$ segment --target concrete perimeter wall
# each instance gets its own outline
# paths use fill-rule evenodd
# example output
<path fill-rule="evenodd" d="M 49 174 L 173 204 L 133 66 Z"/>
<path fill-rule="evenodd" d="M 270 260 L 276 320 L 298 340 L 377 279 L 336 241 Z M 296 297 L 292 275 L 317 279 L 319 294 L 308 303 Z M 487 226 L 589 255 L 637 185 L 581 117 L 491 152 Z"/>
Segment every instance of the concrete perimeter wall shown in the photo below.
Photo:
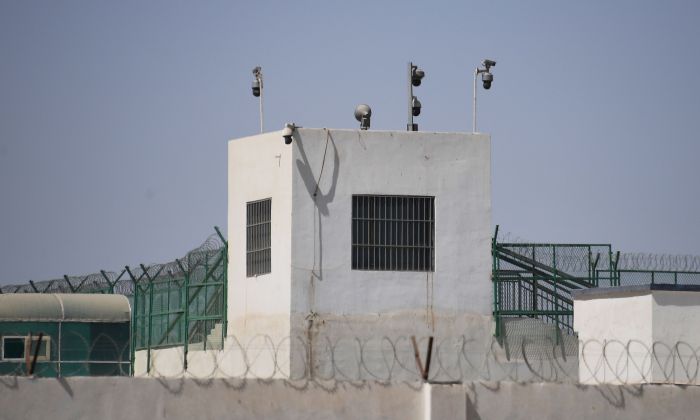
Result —
<path fill-rule="evenodd" d="M 675 287 L 672 285 L 647 285 L 583 290 L 574 294 L 574 328 L 582 343 L 579 347 L 579 379 L 581 383 L 590 384 L 674 383 L 699 385 L 697 348 L 700 343 L 700 330 L 693 327 L 700 323 L 700 288 L 690 288 L 682 286 L 677 290 L 659 289 Z"/>
<path fill-rule="evenodd" d="M 700 408 L 700 387 L 691 386 L 655 385 L 620 386 L 612 385 L 596 386 L 550 383 L 529 384 L 507 383 L 470 383 L 454 385 L 425 385 L 410 383 L 388 385 L 368 382 L 293 382 L 282 380 L 261 381 L 220 379 L 200 381 L 190 379 L 168 380 L 125 378 L 105 378 L 33 379 L 13 377 L 0 377 L 0 420 L 31 419 L 73 420 L 80 419 L 241 419 L 427 419 L 587 419 L 657 419 L 661 418 L 696 419 Z"/>

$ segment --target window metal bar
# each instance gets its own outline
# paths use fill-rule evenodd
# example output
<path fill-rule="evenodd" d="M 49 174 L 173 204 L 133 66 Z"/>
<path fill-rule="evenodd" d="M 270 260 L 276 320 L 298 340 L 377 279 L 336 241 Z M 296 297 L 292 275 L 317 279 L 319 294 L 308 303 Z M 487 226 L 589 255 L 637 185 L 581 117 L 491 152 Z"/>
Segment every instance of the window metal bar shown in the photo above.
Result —
<path fill-rule="evenodd" d="M 352 199 L 352 236 L 351 245 L 352 251 L 351 260 L 352 268 L 357 270 L 434 271 L 434 197 L 417 196 L 375 195 L 354 195 Z"/>
<path fill-rule="evenodd" d="M 250 277 L 271 272 L 271 199 L 260 200 L 247 203 L 246 214 L 246 268 L 247 276 Z"/>

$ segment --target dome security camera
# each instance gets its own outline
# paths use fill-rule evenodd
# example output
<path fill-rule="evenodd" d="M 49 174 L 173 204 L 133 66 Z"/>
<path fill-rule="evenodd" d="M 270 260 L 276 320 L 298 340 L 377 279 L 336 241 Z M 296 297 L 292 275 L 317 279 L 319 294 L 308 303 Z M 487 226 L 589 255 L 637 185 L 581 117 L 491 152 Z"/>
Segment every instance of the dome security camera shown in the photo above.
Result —
<path fill-rule="evenodd" d="M 282 131 L 282 136 L 286 145 L 288 145 L 292 143 L 293 139 L 293 133 L 296 128 L 296 126 L 292 123 L 286 123 L 284 128 Z"/>
<path fill-rule="evenodd" d="M 419 116 L 421 111 L 422 105 L 421 103 L 416 96 L 413 96 L 412 101 L 412 115 L 415 116 Z"/>
<path fill-rule="evenodd" d="M 252 92 L 253 96 L 258 97 L 260 96 L 261 91 L 260 87 L 260 83 L 258 79 L 254 79 L 252 83 Z"/>
<path fill-rule="evenodd" d="M 422 79 L 425 75 L 425 72 L 417 67 L 418 66 L 412 66 L 411 75 L 411 82 L 413 86 L 420 86 L 422 81 Z"/>
<path fill-rule="evenodd" d="M 260 97 L 261 93 L 262 85 L 262 70 L 260 66 L 256 66 L 252 71 L 254 78 L 252 84 L 252 94 L 256 97 Z"/>
<path fill-rule="evenodd" d="M 483 72 L 482 75 L 483 88 L 487 90 L 491 88 L 491 85 L 493 81 L 493 75 L 489 72 Z"/>

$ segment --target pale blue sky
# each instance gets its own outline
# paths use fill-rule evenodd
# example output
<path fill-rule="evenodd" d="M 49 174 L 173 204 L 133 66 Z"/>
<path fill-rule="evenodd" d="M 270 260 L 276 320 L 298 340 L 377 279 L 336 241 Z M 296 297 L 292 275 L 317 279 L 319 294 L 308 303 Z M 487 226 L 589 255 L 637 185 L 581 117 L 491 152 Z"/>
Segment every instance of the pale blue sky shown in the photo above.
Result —
<path fill-rule="evenodd" d="M 226 140 L 258 131 L 257 101 L 250 95 L 251 67 L 264 66 L 267 129 L 278 130 L 288 120 L 307 127 L 354 128 L 353 106 L 365 102 L 373 107 L 372 129 L 405 129 L 405 65 L 412 59 L 428 74 L 416 92 L 423 104 L 423 113 L 417 120 L 422 130 L 468 132 L 471 128 L 471 74 L 483 57 L 496 58 L 493 89 L 480 92 L 479 130 L 493 134 L 493 221 L 507 231 L 537 241 L 607 242 L 624 251 L 700 254 L 700 129 L 700 3 L 696 1 L 511 1 L 470 2 L 250 1 L 244 2 L 0 1 L 0 285 L 120 268 L 132 264 L 169 261 L 201 243 L 217 226 L 226 227 Z"/>

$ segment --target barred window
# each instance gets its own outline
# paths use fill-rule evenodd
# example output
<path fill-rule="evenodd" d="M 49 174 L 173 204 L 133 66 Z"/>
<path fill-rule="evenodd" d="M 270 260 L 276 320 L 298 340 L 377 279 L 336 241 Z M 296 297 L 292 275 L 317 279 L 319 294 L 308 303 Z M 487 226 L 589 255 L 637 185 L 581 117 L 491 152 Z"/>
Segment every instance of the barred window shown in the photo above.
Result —
<path fill-rule="evenodd" d="M 434 271 L 434 197 L 385 195 L 352 195 L 352 269 L 361 270 L 400 271 Z"/>
<path fill-rule="evenodd" d="M 247 277 L 250 277 L 271 272 L 271 199 L 260 200 L 247 203 L 247 210 L 246 223 L 247 225 L 246 248 L 247 253 L 246 264 Z"/>

